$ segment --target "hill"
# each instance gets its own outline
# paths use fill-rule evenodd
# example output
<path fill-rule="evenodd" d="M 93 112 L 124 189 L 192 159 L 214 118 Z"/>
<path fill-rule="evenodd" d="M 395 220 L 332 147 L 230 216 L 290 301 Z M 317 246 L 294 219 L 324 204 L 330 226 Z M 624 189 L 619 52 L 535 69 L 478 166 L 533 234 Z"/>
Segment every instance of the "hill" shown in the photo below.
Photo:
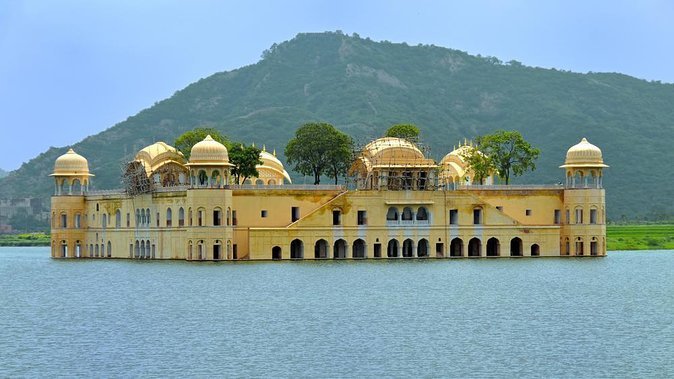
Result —
<path fill-rule="evenodd" d="M 498 129 L 516 129 L 542 151 L 536 172 L 515 179 L 514 183 L 556 183 L 564 177 L 561 169 L 566 149 L 585 137 L 603 149 L 605 162 L 612 167 L 606 170 L 604 184 L 607 189 L 608 217 L 612 220 L 671 217 L 674 213 L 674 173 L 667 165 L 674 160 L 670 144 L 674 139 L 674 85 L 646 81 L 615 73 L 578 73 L 526 66 L 516 61 L 505 63 L 493 57 L 473 56 L 460 51 L 429 45 L 410 46 L 404 43 L 376 42 L 369 39 L 329 32 L 314 34 L 300 34 L 293 39 L 271 47 L 257 63 L 201 79 L 152 106 L 100 133 L 86 138 L 73 147 L 89 160 L 96 188 L 119 188 L 120 162 L 132 159 L 137 150 L 159 139 L 172 143 L 181 132 L 202 125 L 215 127 L 233 139 L 274 148 L 280 153 L 296 128 L 304 122 L 318 120 L 330 122 L 362 143 L 379 136 L 392 124 L 400 122 L 414 123 L 421 128 L 423 141 L 430 147 L 431 156 L 438 160 L 461 140 Z M 55 158 L 66 151 L 64 147 L 49 149 L 0 181 L 1 197 L 34 195 L 47 198 L 53 190 L 50 174 Z"/>

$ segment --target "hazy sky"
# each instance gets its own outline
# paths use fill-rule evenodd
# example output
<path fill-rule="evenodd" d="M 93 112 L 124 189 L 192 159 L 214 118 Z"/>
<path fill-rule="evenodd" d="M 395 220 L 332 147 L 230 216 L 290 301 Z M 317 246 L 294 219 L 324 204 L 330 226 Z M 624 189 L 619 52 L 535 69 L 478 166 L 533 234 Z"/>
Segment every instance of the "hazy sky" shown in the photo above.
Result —
<path fill-rule="evenodd" d="M 257 62 L 263 50 L 275 43 L 290 39 L 300 32 L 343 31 L 378 40 L 432 44 L 497 57 L 505 61 L 515 59 L 532 66 L 550 67 L 581 72 L 620 72 L 648 80 L 674 81 L 674 1 L 665 0 L 603 1 L 541 0 L 529 1 L 369 1 L 365 0 L 305 1 L 215 1 L 199 0 L 169 1 L 131 0 L 97 1 L 88 0 L 24 1 L 0 0 L 0 169 L 14 169 L 51 146 L 69 145 L 112 126 L 202 77 Z"/>

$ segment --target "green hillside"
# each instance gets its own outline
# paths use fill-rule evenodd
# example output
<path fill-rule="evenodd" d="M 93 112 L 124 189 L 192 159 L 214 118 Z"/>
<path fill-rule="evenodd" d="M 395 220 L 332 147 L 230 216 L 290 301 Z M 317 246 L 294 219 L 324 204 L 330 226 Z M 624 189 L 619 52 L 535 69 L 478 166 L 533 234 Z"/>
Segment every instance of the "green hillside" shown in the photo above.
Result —
<path fill-rule="evenodd" d="M 101 133 L 86 138 L 73 147 L 89 160 L 96 188 L 118 188 L 121 162 L 131 159 L 137 150 L 157 140 L 172 142 L 181 132 L 200 125 L 215 127 L 234 139 L 266 146 L 280 153 L 296 128 L 305 121 L 329 121 L 361 143 L 379 136 L 392 124 L 401 122 L 418 124 L 433 157 L 438 160 L 461 140 L 498 129 L 517 129 L 542 152 L 537 171 L 522 178 L 515 178 L 514 183 L 556 183 L 564 177 L 561 169 L 566 149 L 585 137 L 603 149 L 605 162 L 611 166 L 605 173 L 609 219 L 661 218 L 674 216 L 674 171 L 667 167 L 674 159 L 670 145 L 674 138 L 674 85 L 646 81 L 620 74 L 594 73 L 583 74 L 524 66 L 518 62 L 504 63 L 493 57 L 481 57 L 442 47 L 378 42 L 338 33 L 299 34 L 292 40 L 271 47 L 256 64 L 203 78 L 150 107 Z M 49 149 L 0 181 L 0 192 L 4 197 L 20 195 L 50 196 L 53 186 L 49 174 L 57 156 L 67 151 L 65 147 Z"/>

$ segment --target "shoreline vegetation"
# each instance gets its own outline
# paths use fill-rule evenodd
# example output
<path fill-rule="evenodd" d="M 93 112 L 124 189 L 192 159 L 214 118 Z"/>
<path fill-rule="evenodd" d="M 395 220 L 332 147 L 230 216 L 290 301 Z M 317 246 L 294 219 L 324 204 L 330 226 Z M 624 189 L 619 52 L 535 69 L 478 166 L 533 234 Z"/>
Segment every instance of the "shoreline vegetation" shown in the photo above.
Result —
<path fill-rule="evenodd" d="M 674 250 L 674 224 L 612 224 L 607 226 L 607 251 L 634 250 Z M 50 242 L 50 235 L 46 233 L 29 233 L 0 235 L 0 247 L 19 246 L 49 246 Z"/>

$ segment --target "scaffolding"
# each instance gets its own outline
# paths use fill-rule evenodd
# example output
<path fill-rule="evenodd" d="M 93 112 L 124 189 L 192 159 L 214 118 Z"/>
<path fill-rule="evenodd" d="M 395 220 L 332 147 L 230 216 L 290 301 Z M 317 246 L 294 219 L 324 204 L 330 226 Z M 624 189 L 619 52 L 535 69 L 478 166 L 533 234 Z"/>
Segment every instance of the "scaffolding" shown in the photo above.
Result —
<path fill-rule="evenodd" d="M 154 190 L 154 184 L 148 177 L 144 164 L 140 161 L 135 160 L 122 165 L 122 182 L 125 192 L 130 196 L 136 196 L 141 194 L 152 193 Z"/>
<path fill-rule="evenodd" d="M 437 165 L 432 159 L 427 158 L 430 153 L 430 147 L 421 143 L 414 143 L 392 138 L 381 138 L 365 144 L 361 141 L 356 143 L 353 153 L 354 161 L 349 173 L 349 185 L 353 185 L 356 189 L 391 190 L 399 191 L 406 190 L 416 190 L 421 191 L 437 189 Z M 409 151 L 412 147 L 416 148 L 421 154 Z M 384 150 L 387 154 L 381 154 Z"/>

